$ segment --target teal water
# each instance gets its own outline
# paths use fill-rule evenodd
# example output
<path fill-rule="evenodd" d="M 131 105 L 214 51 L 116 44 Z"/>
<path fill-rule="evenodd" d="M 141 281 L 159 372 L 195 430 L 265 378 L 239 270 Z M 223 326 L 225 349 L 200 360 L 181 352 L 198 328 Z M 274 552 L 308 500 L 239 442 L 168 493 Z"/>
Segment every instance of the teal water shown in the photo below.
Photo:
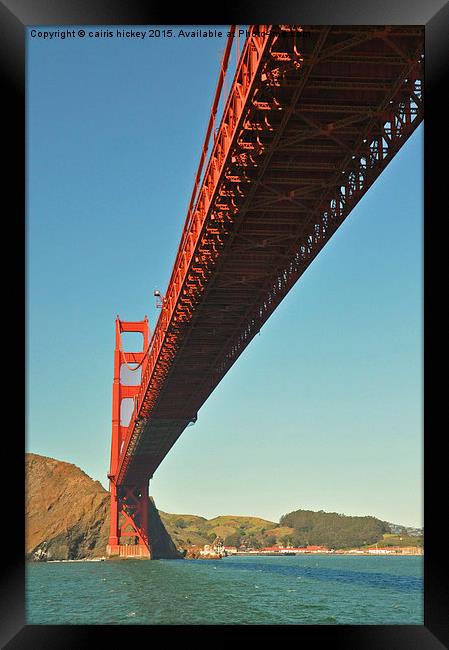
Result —
<path fill-rule="evenodd" d="M 27 624 L 308 624 L 312 625 L 347 624 L 352 625 L 423 624 L 423 558 L 418 556 L 384 557 L 311 555 L 278 557 L 230 557 L 215 561 L 196 560 L 120 561 L 62 563 L 31 563 L 27 565 L 26 592 Z"/>

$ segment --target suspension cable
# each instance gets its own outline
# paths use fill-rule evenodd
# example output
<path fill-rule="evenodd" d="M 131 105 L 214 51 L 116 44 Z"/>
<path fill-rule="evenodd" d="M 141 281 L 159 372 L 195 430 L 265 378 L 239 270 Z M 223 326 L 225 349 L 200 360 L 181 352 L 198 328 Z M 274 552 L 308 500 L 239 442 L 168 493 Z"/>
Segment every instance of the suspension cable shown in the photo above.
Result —
<path fill-rule="evenodd" d="M 127 353 L 123 350 L 123 348 L 121 334 L 120 330 L 119 333 L 119 350 L 123 356 L 123 361 L 129 371 L 133 372 L 135 371 L 141 366 L 145 359 L 152 345 L 152 335 L 151 337 L 146 350 L 143 353 L 142 360 L 133 368 L 129 366 L 124 355 Z"/>

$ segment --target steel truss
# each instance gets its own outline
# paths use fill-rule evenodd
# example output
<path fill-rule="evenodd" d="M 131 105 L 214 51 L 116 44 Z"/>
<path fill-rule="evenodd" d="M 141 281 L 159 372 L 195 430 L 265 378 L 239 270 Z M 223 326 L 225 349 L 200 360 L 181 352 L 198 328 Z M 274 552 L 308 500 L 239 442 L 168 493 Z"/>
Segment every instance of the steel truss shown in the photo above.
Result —
<path fill-rule="evenodd" d="M 116 457 L 113 486 L 142 486 L 151 476 L 186 426 L 195 420 L 200 407 L 297 280 L 423 119 L 423 28 L 410 26 L 304 27 L 306 26 L 252 26 L 246 40 L 201 184 L 198 175 L 174 267 L 148 354 L 144 356 L 141 385 L 135 397 L 135 408 Z"/>

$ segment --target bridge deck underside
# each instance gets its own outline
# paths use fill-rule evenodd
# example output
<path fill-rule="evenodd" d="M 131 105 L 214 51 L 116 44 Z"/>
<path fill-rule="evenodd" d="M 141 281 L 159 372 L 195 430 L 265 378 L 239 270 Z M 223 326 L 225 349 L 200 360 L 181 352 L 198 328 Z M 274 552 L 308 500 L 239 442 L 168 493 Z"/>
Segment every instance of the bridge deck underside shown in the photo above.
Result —
<path fill-rule="evenodd" d="M 233 131 L 232 141 L 218 179 L 208 193 L 212 197 L 190 255 L 185 276 L 165 322 L 160 351 L 143 388 L 139 416 L 130 424 L 129 443 L 121 459 L 121 483 L 138 483 L 150 477 L 198 410 L 262 325 L 422 119 L 422 74 L 423 30 L 416 27 L 303 28 L 303 33 L 288 31 L 267 38 L 246 100 Z"/>

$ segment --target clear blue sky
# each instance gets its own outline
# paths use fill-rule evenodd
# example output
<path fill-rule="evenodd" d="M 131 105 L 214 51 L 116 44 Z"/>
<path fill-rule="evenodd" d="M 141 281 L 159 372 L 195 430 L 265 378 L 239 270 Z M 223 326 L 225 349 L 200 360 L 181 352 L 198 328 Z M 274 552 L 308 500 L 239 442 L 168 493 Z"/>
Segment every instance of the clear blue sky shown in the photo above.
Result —
<path fill-rule="evenodd" d="M 200 410 L 197 423 L 185 431 L 152 479 L 149 488 L 160 510 L 213 517 L 220 514 L 255 515 L 277 521 L 282 514 L 300 508 L 372 516 L 407 525 L 422 525 L 423 418 L 422 413 L 423 129 L 421 125 L 333 237 Z M 27 159 L 27 450 L 74 463 L 106 487 L 110 452 L 114 319 L 141 320 L 147 313 L 153 328 L 159 314 L 152 294 L 155 288 L 165 291 L 176 253 L 204 137 L 225 39 L 154 39 L 82 38 L 44 40 L 28 36 Z"/>

